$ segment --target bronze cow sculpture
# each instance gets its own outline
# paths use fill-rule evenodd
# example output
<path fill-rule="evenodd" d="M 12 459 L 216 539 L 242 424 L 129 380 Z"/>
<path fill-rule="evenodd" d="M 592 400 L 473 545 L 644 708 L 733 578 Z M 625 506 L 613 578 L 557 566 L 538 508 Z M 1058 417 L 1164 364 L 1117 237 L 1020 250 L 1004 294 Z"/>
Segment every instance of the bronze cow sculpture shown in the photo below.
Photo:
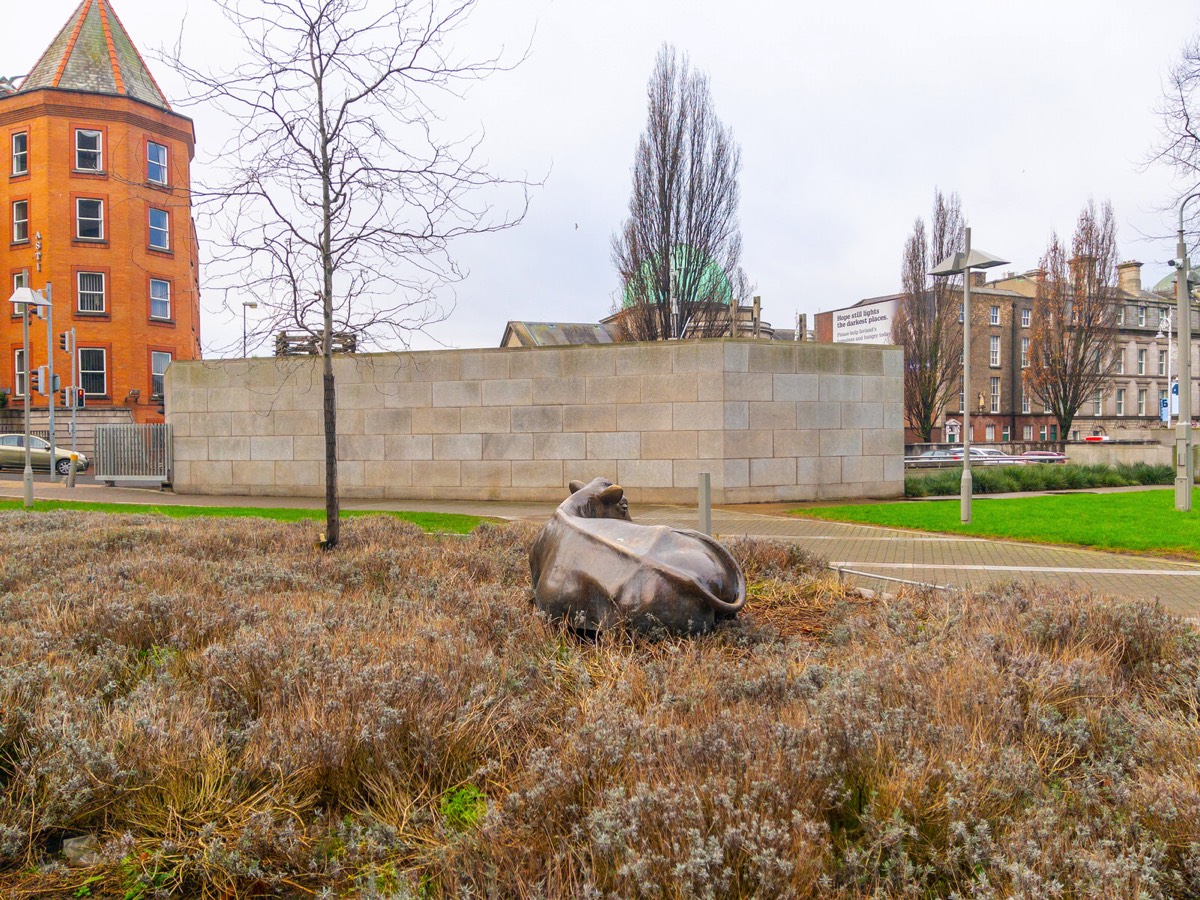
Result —
<path fill-rule="evenodd" d="M 746 602 L 746 581 L 739 565 L 721 544 L 701 532 L 632 523 L 622 487 L 599 477 L 586 485 L 573 480 L 570 494 L 538 534 L 528 555 L 537 608 L 556 619 L 565 619 L 578 631 L 601 631 L 623 624 L 644 633 L 695 634 L 711 631 L 718 620 L 734 617 Z"/>

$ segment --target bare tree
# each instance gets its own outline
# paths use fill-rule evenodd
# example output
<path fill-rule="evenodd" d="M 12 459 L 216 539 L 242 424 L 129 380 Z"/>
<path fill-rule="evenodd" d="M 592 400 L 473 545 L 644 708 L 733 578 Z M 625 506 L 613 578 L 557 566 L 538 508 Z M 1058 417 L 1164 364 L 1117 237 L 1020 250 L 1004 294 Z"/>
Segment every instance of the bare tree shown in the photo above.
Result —
<path fill-rule="evenodd" d="M 1171 70 L 1158 111 L 1162 122 L 1160 139 L 1154 150 L 1154 158 L 1173 166 L 1183 182 L 1180 197 L 1200 191 L 1200 35 L 1192 38 L 1184 47 L 1180 57 Z M 1193 223 L 1200 215 L 1200 208 L 1193 207 L 1192 216 Z"/>
<path fill-rule="evenodd" d="M 1024 385 L 1034 399 L 1042 403 L 1057 420 L 1060 434 L 1064 440 L 1079 409 L 1109 382 L 1117 363 L 1114 347 L 1117 331 L 1116 224 L 1111 204 L 1105 203 L 1098 209 L 1091 201 L 1080 213 L 1069 253 L 1054 234 L 1040 265 L 1043 274 L 1035 295 L 1031 336 L 1031 365 L 1024 373 Z"/>
<path fill-rule="evenodd" d="M 731 279 L 738 278 L 742 241 L 738 221 L 740 150 L 729 129 L 716 118 L 707 77 L 690 69 L 686 54 L 681 59 L 674 48 L 665 44 L 659 51 L 648 89 L 648 119 L 636 151 L 628 220 L 612 240 L 612 258 L 622 283 L 623 328 L 630 337 L 640 340 L 721 335 L 729 325 L 729 304 L 738 302 Z"/>
<path fill-rule="evenodd" d="M 893 341 L 904 349 L 904 399 L 907 424 L 923 442 L 930 442 L 935 424 L 950 400 L 957 395 L 962 373 L 962 326 L 959 316 L 962 294 L 961 277 L 932 279 L 927 273 L 941 260 L 964 246 L 965 226 L 957 193 L 946 197 L 936 190 L 928 235 L 924 221 L 919 216 L 906 243 L 902 271 L 902 292 L 893 326 Z"/>
<path fill-rule="evenodd" d="M 184 62 L 180 45 L 167 61 L 192 87 L 187 103 L 215 108 L 235 121 L 235 133 L 217 155 L 210 180 L 198 193 L 222 238 L 207 269 L 208 282 L 255 297 L 267 313 L 258 329 L 298 328 L 319 342 L 322 357 L 326 514 L 325 548 L 338 544 L 337 410 L 333 358 L 336 335 L 353 334 L 359 347 L 375 339 L 405 346 L 410 335 L 447 314 L 435 299 L 435 290 L 460 276 L 447 247 L 455 237 L 507 228 L 519 221 L 528 202 L 525 182 L 506 182 L 486 172 L 475 160 L 479 139 L 458 140 L 441 137 L 433 101 L 457 97 L 462 88 L 503 68 L 498 57 L 466 62 L 455 53 L 449 41 L 465 23 L 477 0 L 214 0 L 244 41 L 245 62 L 228 72 L 205 71 Z M 495 214 L 488 189 L 514 184 L 522 196 L 518 215 Z"/>

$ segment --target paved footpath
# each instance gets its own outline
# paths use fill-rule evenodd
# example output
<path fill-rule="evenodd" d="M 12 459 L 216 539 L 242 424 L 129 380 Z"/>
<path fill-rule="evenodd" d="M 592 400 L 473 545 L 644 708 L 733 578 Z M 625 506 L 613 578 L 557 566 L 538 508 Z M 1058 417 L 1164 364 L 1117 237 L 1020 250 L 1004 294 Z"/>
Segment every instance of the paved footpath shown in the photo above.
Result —
<path fill-rule="evenodd" d="M 846 576 L 866 586 L 887 589 L 890 582 L 872 576 L 944 586 L 975 587 L 1016 579 L 1073 586 L 1100 594 L 1157 599 L 1174 612 L 1192 618 L 1200 618 L 1200 564 L 1045 545 L 898 530 L 714 507 L 713 531 L 723 537 L 746 536 L 791 541 L 851 573 Z M 83 501 L 191 505 L 321 508 L 320 499 L 178 495 L 153 489 L 80 485 L 73 490 L 39 480 L 34 492 L 38 499 L 71 499 Z M 456 501 L 375 501 L 344 499 L 344 509 L 398 509 L 472 514 L 514 520 L 545 521 L 556 504 Z M 684 506 L 634 506 L 635 522 L 696 528 L 696 509 Z M 0 479 L 0 496 L 21 497 L 20 477 Z"/>

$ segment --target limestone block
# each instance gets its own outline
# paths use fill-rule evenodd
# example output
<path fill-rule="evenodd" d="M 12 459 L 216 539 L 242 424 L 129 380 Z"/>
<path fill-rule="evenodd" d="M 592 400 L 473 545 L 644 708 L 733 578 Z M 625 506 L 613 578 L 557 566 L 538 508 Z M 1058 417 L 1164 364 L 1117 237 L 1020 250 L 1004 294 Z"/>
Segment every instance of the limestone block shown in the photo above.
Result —
<path fill-rule="evenodd" d="M 773 440 L 774 456 L 781 457 L 815 458 L 820 455 L 820 443 L 819 439 L 820 431 L 813 429 L 801 429 L 797 430 L 778 430 L 773 433 Z"/>
<path fill-rule="evenodd" d="M 841 415 L 843 404 L 835 402 L 797 402 L 797 427 L 804 429 L 836 429 L 841 427 Z"/>
<path fill-rule="evenodd" d="M 250 411 L 262 415 L 270 415 L 277 411 L 291 409 L 293 401 L 293 392 L 291 386 L 282 386 L 262 387 L 258 385 L 251 385 L 248 391 L 249 406 Z"/>
<path fill-rule="evenodd" d="M 361 409 L 338 410 L 336 421 L 338 435 L 353 434 L 361 434 L 366 433 L 366 422 L 367 416 L 373 416 L 375 412 Z"/>
<path fill-rule="evenodd" d="M 699 459 L 724 459 L 724 431 L 700 431 L 696 433 L 698 437 L 697 448 L 697 454 Z"/>
<path fill-rule="evenodd" d="M 899 455 L 891 455 L 883 457 L 883 481 L 894 486 L 898 496 L 903 493 L 904 489 L 903 483 L 905 474 L 903 457 Z"/>
<path fill-rule="evenodd" d="M 381 460 L 385 458 L 385 436 L 376 434 L 369 435 L 353 434 L 338 434 L 338 460 Z"/>
<path fill-rule="evenodd" d="M 725 489 L 749 487 L 749 459 L 728 459 L 723 462 L 724 480 Z"/>
<path fill-rule="evenodd" d="M 883 428 L 890 430 L 903 430 L 904 424 L 904 412 L 902 403 L 885 403 L 883 410 Z"/>
<path fill-rule="evenodd" d="M 250 459 L 250 437 L 246 436 L 238 437 L 213 437 L 208 439 L 208 459 L 213 460 L 226 460 L 237 461 Z"/>
<path fill-rule="evenodd" d="M 278 486 L 314 486 L 323 483 L 323 463 L 315 461 L 276 461 L 274 484 Z"/>
<path fill-rule="evenodd" d="M 648 432 L 641 435 L 641 459 L 695 460 L 698 456 L 698 431 L 662 431 L 660 432 Z"/>
<path fill-rule="evenodd" d="M 609 351 L 613 356 L 615 373 L 622 375 L 669 375 L 673 370 L 674 355 L 670 345 L 664 342 L 645 342 L 624 344 L 611 347 Z"/>
<path fill-rule="evenodd" d="M 233 475 L 241 483 L 248 486 L 268 486 L 274 484 L 276 462 L 272 461 L 242 461 L 233 463 Z"/>
<path fill-rule="evenodd" d="M 373 383 L 359 383 L 355 384 L 339 384 L 336 389 L 339 415 L 344 411 L 351 410 L 372 410 L 384 407 L 386 403 L 386 395 L 380 385 Z"/>
<path fill-rule="evenodd" d="M 749 402 L 749 429 L 766 429 L 791 430 L 796 428 L 796 402 L 780 401 Z"/>
<path fill-rule="evenodd" d="M 237 412 L 231 414 L 231 430 L 234 435 L 255 435 L 262 436 L 275 434 L 275 416 L 253 412 Z"/>
<path fill-rule="evenodd" d="M 822 373 L 819 377 L 819 400 L 845 403 L 862 401 L 862 376 L 839 373 Z"/>
<path fill-rule="evenodd" d="M 286 461 L 293 459 L 293 438 L 289 436 L 258 436 L 250 438 L 250 458 L 254 460 L 263 460 Z"/>
<path fill-rule="evenodd" d="M 754 401 L 769 401 L 773 399 L 773 382 L 771 376 L 760 373 L 734 373 L 726 372 L 723 379 L 724 399 L 728 402 L 737 400 Z"/>
<path fill-rule="evenodd" d="M 863 429 L 863 456 L 895 456 L 902 459 L 904 451 L 903 434 L 899 429 Z"/>
<path fill-rule="evenodd" d="M 862 431 L 858 429 L 828 429 L 820 431 L 820 454 L 824 457 L 832 456 L 851 457 L 857 457 L 862 455 Z"/>
<path fill-rule="evenodd" d="M 339 459 L 337 463 L 338 483 L 339 492 L 359 487 L 366 485 L 366 472 L 369 464 L 362 460 L 355 460 Z"/>
<path fill-rule="evenodd" d="M 482 460 L 533 460 L 533 435 L 528 433 L 518 434 L 500 434 L 491 433 L 482 435 Z"/>
<path fill-rule="evenodd" d="M 842 411 L 842 427 L 847 428 L 880 429 L 883 425 L 883 403 L 863 401 L 865 402 L 846 404 Z"/>
<path fill-rule="evenodd" d="M 580 433 L 539 433 L 533 435 L 533 460 L 563 460 L 567 459 L 582 460 L 586 458 L 586 434 Z"/>
<path fill-rule="evenodd" d="M 561 348 L 561 374 L 565 376 L 611 376 L 616 374 L 615 357 L 609 352 L 611 345 L 604 347 L 574 346 Z"/>
<path fill-rule="evenodd" d="M 756 341 L 750 345 L 749 360 L 749 373 L 794 373 L 796 369 L 795 351 L 792 342 Z"/>
<path fill-rule="evenodd" d="M 484 406 L 527 406 L 533 403 L 531 379 L 509 379 L 509 380 L 483 382 L 482 401 Z"/>
<path fill-rule="evenodd" d="M 384 458 L 388 460 L 404 461 L 419 460 L 433 460 L 432 435 L 387 435 L 385 439 Z"/>
<path fill-rule="evenodd" d="M 781 485 L 795 485 L 797 472 L 795 459 L 785 458 L 777 459 L 750 459 L 750 486 Z"/>
<path fill-rule="evenodd" d="M 482 456 L 482 435 L 476 434 L 440 434 L 433 437 L 434 460 L 480 460 Z"/>
<path fill-rule="evenodd" d="M 169 389 L 166 394 L 166 408 L 172 414 L 203 412 L 208 411 L 208 392 L 204 390 L 194 390 L 182 388 Z"/>
<path fill-rule="evenodd" d="M 511 413 L 509 408 L 505 406 L 490 407 L 486 405 L 481 407 L 469 407 L 461 410 L 461 432 L 466 433 L 496 434 L 509 432 L 511 427 Z"/>
<path fill-rule="evenodd" d="M 619 407 L 615 404 L 598 404 L 596 405 L 568 405 L 562 408 L 564 427 L 570 431 L 610 433 L 620 427 L 624 430 L 625 426 L 617 422 L 617 409 L 628 409 L 628 404 Z"/>
<path fill-rule="evenodd" d="M 437 460 L 433 461 L 416 461 L 412 462 L 413 472 L 413 485 L 421 487 L 457 487 L 461 485 L 461 462 L 456 460 Z"/>
<path fill-rule="evenodd" d="M 461 356 L 459 351 L 429 351 L 409 354 L 411 361 L 410 380 L 414 382 L 449 382 L 462 380 Z"/>
<path fill-rule="evenodd" d="M 273 424 L 273 432 L 268 432 L 281 436 L 322 435 L 324 431 L 323 426 L 323 414 L 316 410 L 280 410 L 266 420 Z M 257 432 L 247 431 L 240 433 L 255 434 Z M 258 414 L 251 413 L 250 417 Z"/>
<path fill-rule="evenodd" d="M 511 464 L 511 483 L 513 487 L 562 487 L 567 483 L 563 475 L 563 463 L 559 460 L 513 460 Z"/>
<path fill-rule="evenodd" d="M 770 458 L 774 456 L 772 431 L 768 429 L 731 431 L 725 434 L 724 449 L 727 458 Z"/>
<path fill-rule="evenodd" d="M 580 404 L 584 402 L 586 385 L 584 376 L 578 376 L 567 378 L 540 378 L 532 379 L 532 405 L 557 405 Z"/>
<path fill-rule="evenodd" d="M 310 410 L 323 410 L 323 390 L 319 379 L 315 382 L 304 382 L 298 379 L 289 385 L 291 399 L 289 404 L 293 409 Z"/>
<path fill-rule="evenodd" d="M 884 353 L 882 368 L 882 374 L 886 376 L 899 378 L 903 378 L 903 351 L 899 348 L 888 348 Z"/>
<path fill-rule="evenodd" d="M 451 434 L 460 432 L 460 410 L 456 408 L 416 408 L 411 411 L 411 425 L 413 434 Z"/>
<path fill-rule="evenodd" d="M 878 456 L 862 456 L 860 457 L 847 457 L 842 460 L 842 474 L 844 482 L 853 483 L 880 483 L 883 479 L 884 473 L 883 458 Z"/>
<path fill-rule="evenodd" d="M 846 345 L 844 352 L 846 372 L 864 375 L 882 375 L 884 354 L 881 347 L 873 345 L 858 344 L 856 345 Z"/>
<path fill-rule="evenodd" d="M 864 379 L 864 397 L 887 402 L 903 402 L 903 378 L 899 376 L 880 376 L 876 377 L 869 377 Z"/>
<path fill-rule="evenodd" d="M 461 375 L 464 380 L 492 381 L 510 378 L 510 364 L 513 354 L 502 350 L 484 350 L 478 351 L 463 352 L 460 357 Z"/>
<path fill-rule="evenodd" d="M 670 343 L 673 357 L 672 371 L 679 373 L 712 373 L 721 371 L 724 359 L 723 345 L 717 341 L 689 342 Z"/>
<path fill-rule="evenodd" d="M 380 390 L 383 396 L 383 406 L 387 408 L 406 409 L 423 408 L 432 407 L 432 385 L 426 382 L 419 383 L 392 383 L 381 385 Z"/>
<path fill-rule="evenodd" d="M 672 427 L 672 411 L 669 403 L 640 403 L 616 405 L 616 420 L 614 424 L 627 431 L 669 431 Z"/>
<path fill-rule="evenodd" d="M 698 390 L 697 375 L 692 373 L 684 374 L 665 374 L 643 375 L 641 379 L 640 392 L 641 399 L 646 402 L 693 402 L 698 400 Z"/>
<path fill-rule="evenodd" d="M 689 403 L 672 403 L 672 422 L 674 430 L 718 430 L 723 427 L 724 417 L 724 404 L 715 401 Z"/>
<path fill-rule="evenodd" d="M 701 372 L 696 374 L 697 384 L 697 393 L 696 400 L 701 401 L 720 401 L 724 399 L 724 373 L 719 372 Z"/>
<path fill-rule="evenodd" d="M 371 412 L 364 422 L 366 433 L 387 434 L 411 434 L 411 411 L 406 409 L 378 409 Z"/>
<path fill-rule="evenodd" d="M 610 433 L 591 433 L 587 435 L 587 459 L 639 459 L 641 454 L 641 434 L 637 432 L 612 432 Z"/>
<path fill-rule="evenodd" d="M 618 483 L 636 488 L 673 488 L 673 463 L 668 460 L 646 460 L 624 459 L 617 462 Z"/>
<path fill-rule="evenodd" d="M 479 487 L 511 487 L 511 463 L 506 460 L 485 460 L 483 461 L 466 461 L 462 462 L 461 482 L 464 487 L 472 486 Z"/>
<path fill-rule="evenodd" d="M 372 463 L 368 470 L 368 482 L 383 487 L 383 496 L 386 496 L 388 487 L 401 486 L 412 486 L 412 462 L 407 460 L 380 460 Z"/>
<path fill-rule="evenodd" d="M 432 398 L 434 407 L 468 407 L 479 406 L 481 402 L 481 383 L 477 381 L 442 381 L 432 383 Z"/>
<path fill-rule="evenodd" d="M 816 485 L 822 480 L 823 464 L 832 459 L 836 462 L 837 458 L 822 459 L 817 457 L 804 457 L 796 459 L 796 484 L 801 485 Z"/>
<path fill-rule="evenodd" d="M 222 461 L 191 461 L 191 483 L 206 489 L 215 489 L 223 486 L 227 488 L 233 484 L 233 463 L 227 460 Z"/>
<path fill-rule="evenodd" d="M 563 358 L 569 348 L 523 348 L 510 350 L 506 354 L 509 358 L 509 377 L 534 379 L 543 378 L 557 378 L 563 374 Z"/>
<path fill-rule="evenodd" d="M 641 401 L 641 378 L 637 376 L 587 376 L 585 380 L 585 397 L 583 402 L 590 404 L 608 404 L 635 403 Z"/>
<path fill-rule="evenodd" d="M 819 401 L 818 380 L 818 375 L 810 373 L 803 374 L 776 374 L 772 376 L 772 383 L 773 399 L 777 401 Z"/>
<path fill-rule="evenodd" d="M 588 482 L 597 477 L 604 476 L 615 483 L 619 483 L 618 474 L 618 462 L 614 460 L 564 460 L 563 464 L 564 484 L 572 480 Z"/>
<path fill-rule="evenodd" d="M 725 341 L 721 343 L 724 353 L 723 367 L 725 372 L 749 372 L 749 341 Z"/>
<path fill-rule="evenodd" d="M 842 477 L 842 464 L 843 458 L 838 456 L 822 457 L 817 459 L 818 475 L 816 482 L 818 486 L 841 483 Z"/>
<path fill-rule="evenodd" d="M 191 418 L 191 431 L 194 436 L 209 436 L 216 437 L 232 435 L 232 415 L 228 412 L 211 412 L 207 413 L 192 413 Z"/>
<path fill-rule="evenodd" d="M 685 459 L 677 459 L 672 461 L 674 486 L 684 492 L 693 492 L 691 502 L 698 502 L 699 473 L 706 472 L 710 473 L 710 487 L 715 492 L 724 488 L 724 465 L 708 461 Z"/>
<path fill-rule="evenodd" d="M 180 437 L 177 433 L 172 441 L 174 457 L 176 464 L 182 461 L 206 461 L 209 457 L 208 449 L 209 439 L 205 437 Z"/>
<path fill-rule="evenodd" d="M 168 412 L 166 416 L 166 423 L 172 427 L 172 432 L 175 437 L 191 437 L 191 416 L 187 414 L 172 415 Z"/>
<path fill-rule="evenodd" d="M 531 432 L 561 432 L 563 428 L 563 408 L 554 406 L 531 406 L 521 407 L 511 407 L 511 428 L 514 433 Z"/>
<path fill-rule="evenodd" d="M 306 461 L 319 460 L 324 460 L 325 454 L 324 435 L 298 435 L 293 438 L 293 459 Z"/>

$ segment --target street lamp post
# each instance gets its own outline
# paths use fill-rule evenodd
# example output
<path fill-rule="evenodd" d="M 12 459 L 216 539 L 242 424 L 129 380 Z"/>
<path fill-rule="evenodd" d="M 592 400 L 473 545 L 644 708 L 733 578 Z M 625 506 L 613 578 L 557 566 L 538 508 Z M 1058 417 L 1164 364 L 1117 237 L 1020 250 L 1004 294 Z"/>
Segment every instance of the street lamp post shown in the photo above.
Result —
<path fill-rule="evenodd" d="M 1166 374 L 1168 386 L 1168 414 L 1166 423 L 1169 427 L 1171 417 L 1178 414 L 1173 408 L 1176 404 L 1172 399 L 1173 395 L 1178 397 L 1178 381 L 1172 382 L 1172 360 L 1176 358 L 1176 347 L 1173 341 L 1174 332 L 1173 319 L 1173 310 L 1167 306 L 1165 318 L 1166 330 L 1165 336 L 1163 330 L 1163 323 L 1160 318 L 1160 326 L 1156 336 L 1156 340 L 1166 339 L 1168 345 Z"/>
<path fill-rule="evenodd" d="M 972 519 L 971 505 L 973 488 L 970 453 L 971 438 L 970 409 L 970 363 L 971 309 L 970 304 L 971 270 L 989 268 L 1008 263 L 983 251 L 971 249 L 971 228 L 965 228 L 965 250 L 955 253 L 938 263 L 929 273 L 937 278 L 963 274 L 963 472 L 960 486 L 961 502 L 961 522 L 970 523 Z"/>
<path fill-rule="evenodd" d="M 1187 512 L 1192 509 L 1193 475 L 1191 460 L 1192 437 L 1191 426 L 1192 409 L 1191 400 L 1190 348 L 1191 344 L 1191 305 L 1188 281 L 1189 263 L 1184 232 L 1184 210 L 1188 202 L 1200 196 L 1199 192 L 1183 198 L 1179 210 L 1179 227 L 1177 237 L 1176 285 L 1178 353 L 1178 372 L 1180 396 L 1179 417 L 1176 436 L 1176 510 Z"/>
<path fill-rule="evenodd" d="M 23 357 L 25 381 L 24 388 L 24 442 L 25 452 L 24 459 L 23 488 L 24 508 L 28 509 L 33 507 L 33 482 L 31 448 L 30 415 L 32 387 L 32 370 L 30 352 L 29 327 L 30 307 L 44 307 L 49 305 L 41 293 L 26 287 L 22 287 L 15 290 L 9 301 L 14 305 L 14 311 L 22 315 L 23 333 Z M 53 467 L 53 451 L 51 451 L 51 464 Z"/>
<path fill-rule="evenodd" d="M 247 309 L 256 309 L 259 304 L 255 301 L 251 300 L 249 301 L 243 301 L 243 358 L 247 357 Z"/>

